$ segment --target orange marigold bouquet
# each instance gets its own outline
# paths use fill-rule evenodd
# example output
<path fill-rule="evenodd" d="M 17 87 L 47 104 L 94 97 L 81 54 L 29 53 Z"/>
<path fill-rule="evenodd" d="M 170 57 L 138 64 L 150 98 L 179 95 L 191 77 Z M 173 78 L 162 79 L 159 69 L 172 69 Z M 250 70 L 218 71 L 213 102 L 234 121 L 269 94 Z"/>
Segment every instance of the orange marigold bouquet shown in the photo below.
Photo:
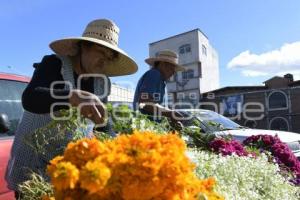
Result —
<path fill-rule="evenodd" d="M 50 176 L 52 184 L 54 188 L 54 197 L 51 199 L 62 200 L 83 200 L 87 199 L 92 200 L 169 200 L 218 199 L 224 199 L 214 192 L 215 179 L 211 178 L 204 180 L 199 180 L 194 173 L 194 166 L 185 154 L 186 147 L 184 141 L 179 138 L 176 134 L 159 135 L 151 132 L 142 132 L 134 131 L 133 135 L 121 135 L 112 140 L 101 142 L 95 138 L 91 139 L 82 139 L 75 142 L 69 143 L 63 155 L 54 158 L 47 167 L 47 171 Z"/>

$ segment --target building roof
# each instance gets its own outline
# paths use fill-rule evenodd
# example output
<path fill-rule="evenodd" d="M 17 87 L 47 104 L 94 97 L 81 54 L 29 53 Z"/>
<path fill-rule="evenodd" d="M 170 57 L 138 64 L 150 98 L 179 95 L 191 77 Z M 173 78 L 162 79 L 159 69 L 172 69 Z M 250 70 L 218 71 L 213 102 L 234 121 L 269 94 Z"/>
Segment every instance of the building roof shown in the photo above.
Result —
<path fill-rule="evenodd" d="M 4 72 L 0 72 L 0 79 L 5 80 L 19 81 L 22 82 L 30 82 L 31 78 L 23 75 L 13 74 Z"/>
<path fill-rule="evenodd" d="M 286 79 L 285 77 L 275 76 L 263 82 L 266 85 L 258 86 L 230 86 L 221 88 L 211 91 L 203 93 L 202 94 L 203 96 L 207 95 L 211 93 L 219 93 L 227 91 L 240 90 L 244 90 L 248 92 L 249 91 L 254 91 L 268 89 L 269 87 L 270 86 L 266 84 L 271 81 L 276 79 L 280 79 L 284 80 Z M 286 86 L 287 88 L 290 87 L 300 86 L 300 80 L 295 81 L 291 82 L 287 85 Z"/>
<path fill-rule="evenodd" d="M 169 39 L 173 38 L 187 34 L 191 32 L 198 31 L 200 32 L 208 39 L 207 35 L 204 33 L 198 28 L 182 33 L 172 36 L 168 37 L 164 39 L 159 40 L 151 43 L 148 45 L 153 45 L 154 44 L 165 40 L 169 40 Z"/>
<path fill-rule="evenodd" d="M 293 87 L 294 86 L 300 86 L 300 80 L 296 80 L 298 81 L 294 81 L 290 83 L 289 82 L 289 86 Z"/>
<path fill-rule="evenodd" d="M 273 77 L 263 82 L 264 83 L 266 83 L 272 80 L 277 79 L 286 79 L 283 77 L 277 76 L 273 76 Z"/>
<path fill-rule="evenodd" d="M 260 90 L 268 88 L 265 86 L 228 86 L 226 87 L 225 87 L 214 90 L 207 92 L 201 94 L 205 95 L 211 93 L 217 93 L 230 90 L 239 90 L 243 89 L 252 90 Z"/>

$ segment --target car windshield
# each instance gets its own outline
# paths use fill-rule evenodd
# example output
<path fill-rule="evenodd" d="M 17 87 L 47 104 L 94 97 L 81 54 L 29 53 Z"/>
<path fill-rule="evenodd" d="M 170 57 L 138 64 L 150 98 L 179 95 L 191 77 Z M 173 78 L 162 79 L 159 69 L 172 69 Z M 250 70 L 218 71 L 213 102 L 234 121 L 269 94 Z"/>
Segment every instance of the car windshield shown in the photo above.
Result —
<path fill-rule="evenodd" d="M 7 115 L 10 122 L 10 126 L 9 128 L 10 130 L 5 134 L 9 135 L 13 135 L 16 129 L 21 116 L 22 116 L 23 110 L 22 104 L 21 101 L 22 94 L 24 90 L 27 85 L 27 83 L 15 81 L 7 80 L 0 80 L 0 113 L 6 114 Z"/>
<path fill-rule="evenodd" d="M 190 111 L 190 113 L 194 115 L 196 117 L 209 129 L 214 132 L 215 131 L 230 130 L 243 128 L 243 127 L 229 119 L 217 113 L 212 111 L 202 110 L 197 110 L 195 111 Z"/>

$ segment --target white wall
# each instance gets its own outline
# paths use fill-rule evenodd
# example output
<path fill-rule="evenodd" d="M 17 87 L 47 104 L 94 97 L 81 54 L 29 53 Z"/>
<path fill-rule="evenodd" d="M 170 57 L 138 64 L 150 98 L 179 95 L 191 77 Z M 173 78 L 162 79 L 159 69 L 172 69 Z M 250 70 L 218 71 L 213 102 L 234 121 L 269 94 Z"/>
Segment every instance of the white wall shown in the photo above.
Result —
<path fill-rule="evenodd" d="M 175 92 L 179 90 L 185 90 L 187 95 L 192 92 L 196 94 L 199 102 L 199 93 L 205 92 L 219 88 L 219 70 L 218 55 L 217 53 L 210 44 L 208 38 L 201 32 L 197 29 L 195 30 L 156 42 L 149 45 L 149 56 L 154 57 L 156 53 L 162 50 L 169 49 L 177 53 L 179 57 L 179 64 L 183 65 L 187 69 L 193 69 L 194 73 L 194 78 L 190 79 L 187 83 L 183 88 L 179 86 L 174 81 L 174 77 L 171 78 L 171 82 L 168 82 L 167 87 L 168 92 Z M 179 54 L 179 47 L 186 44 L 191 44 L 191 52 L 183 54 Z M 177 73 L 177 81 L 182 82 L 182 72 Z M 201 77 L 195 77 L 199 75 L 198 68 L 198 63 L 201 62 Z M 203 55 L 202 46 L 203 44 L 206 48 L 207 55 Z"/>
<path fill-rule="evenodd" d="M 181 36 L 175 37 L 155 43 L 150 44 L 149 49 L 149 56 L 152 57 L 156 55 L 154 54 L 162 50 L 169 49 L 175 52 L 180 56 L 179 58 L 179 63 L 182 64 L 193 62 L 195 62 L 199 59 L 198 56 L 197 33 L 196 31 L 194 32 L 189 32 L 186 34 Z M 191 54 L 187 56 L 181 57 L 179 54 L 178 50 L 180 46 L 184 45 L 185 44 L 191 44 Z"/>
<path fill-rule="evenodd" d="M 108 97 L 108 101 L 111 102 L 133 102 L 134 92 L 133 90 L 127 88 L 114 84 L 112 84 L 111 87 L 111 92 L 109 96 Z"/>
<path fill-rule="evenodd" d="M 216 51 L 210 44 L 208 39 L 199 32 L 198 31 L 199 37 L 199 52 L 200 60 L 202 64 L 202 76 L 200 80 L 200 89 L 201 93 L 207 92 L 208 91 L 214 90 L 220 87 L 219 74 L 219 68 L 218 55 Z M 206 46 L 207 53 L 208 54 L 204 55 L 202 49 L 202 45 Z"/>

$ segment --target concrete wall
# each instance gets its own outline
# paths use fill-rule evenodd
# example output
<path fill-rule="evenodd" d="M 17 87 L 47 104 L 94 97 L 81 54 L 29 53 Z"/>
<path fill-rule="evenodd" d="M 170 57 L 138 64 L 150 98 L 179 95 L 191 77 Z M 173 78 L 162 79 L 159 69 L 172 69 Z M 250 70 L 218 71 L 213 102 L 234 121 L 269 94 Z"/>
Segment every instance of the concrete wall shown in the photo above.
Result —
<path fill-rule="evenodd" d="M 219 68 L 218 54 L 217 53 L 213 47 L 209 44 L 209 40 L 199 32 L 198 31 L 198 36 L 199 40 L 198 44 L 199 46 L 199 54 L 202 70 L 202 76 L 200 80 L 200 89 L 201 93 L 207 92 L 213 90 L 214 90 L 220 87 Z M 207 51 L 206 56 L 203 52 L 203 45 L 204 45 Z"/>
<path fill-rule="evenodd" d="M 192 90 L 195 94 L 192 96 L 197 96 L 197 101 L 200 102 L 200 93 L 206 92 L 212 90 L 219 88 L 219 68 L 218 57 L 217 53 L 209 43 L 208 38 L 198 29 L 197 29 L 181 34 L 156 42 L 149 44 L 149 54 L 152 58 L 158 52 L 165 49 L 169 49 L 177 53 L 179 57 L 179 64 L 183 65 L 186 70 L 192 69 L 194 73 L 194 77 L 187 80 L 183 80 L 182 76 L 182 72 L 178 72 L 176 76 L 172 77 L 167 84 L 167 88 L 168 92 L 174 93 L 178 92 L 187 91 L 185 93 L 189 96 Z M 185 44 L 190 44 L 191 50 L 189 53 L 180 54 L 179 49 L 182 45 L 187 45 Z M 203 49 L 203 45 L 206 50 L 206 55 Z"/>
<path fill-rule="evenodd" d="M 108 97 L 108 101 L 111 102 L 133 102 L 134 92 L 133 90 L 120 86 L 121 85 L 112 84 L 111 87 L 111 92 L 109 96 Z"/>
<path fill-rule="evenodd" d="M 266 129 L 270 129 L 272 122 L 276 127 L 276 118 L 286 122 L 288 126 L 287 132 L 288 131 L 300 133 L 300 87 L 296 87 L 294 88 L 268 89 L 261 91 L 243 92 L 227 91 L 222 91 L 222 94 L 215 94 L 214 98 L 210 99 L 206 97 L 203 98 L 201 102 L 204 103 L 203 109 L 214 110 L 212 106 L 208 106 L 207 102 L 213 103 L 218 106 L 216 111 L 220 113 L 220 104 L 223 97 L 227 97 L 233 95 L 243 95 L 243 105 L 244 109 L 240 116 L 234 116 L 232 119 L 241 125 L 247 126 L 250 120 L 255 121 L 255 127 L 251 128 Z M 286 95 L 287 101 L 287 108 L 277 109 L 269 109 L 269 99 L 270 95 L 275 92 L 279 92 Z M 262 111 L 249 111 L 249 109 L 259 109 L 260 107 L 254 104 L 258 104 L 262 105 Z M 261 117 L 261 119 L 251 120 L 254 118 L 258 118 Z"/>

